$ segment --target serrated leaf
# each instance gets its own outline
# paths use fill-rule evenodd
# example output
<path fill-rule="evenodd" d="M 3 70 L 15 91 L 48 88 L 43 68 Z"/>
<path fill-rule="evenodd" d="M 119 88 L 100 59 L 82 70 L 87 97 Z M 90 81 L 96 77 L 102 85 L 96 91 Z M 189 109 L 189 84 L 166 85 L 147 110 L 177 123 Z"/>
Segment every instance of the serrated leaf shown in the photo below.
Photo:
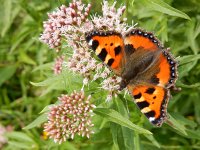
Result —
<path fill-rule="evenodd" d="M 69 92 L 73 92 L 75 90 L 79 90 L 82 85 L 82 77 L 81 77 L 78 75 L 74 74 L 71 72 L 67 70 L 66 70 L 61 73 L 62 74 L 52 76 L 41 82 L 36 83 L 32 82 L 30 82 L 32 85 L 37 86 L 47 86 L 46 90 L 43 91 L 41 95 L 43 96 L 51 91 L 56 89 L 57 90 L 67 90 Z"/>
<path fill-rule="evenodd" d="M 47 114 L 43 113 L 45 114 L 43 114 L 38 117 L 31 123 L 22 129 L 24 129 L 26 130 L 39 126 L 46 121 L 47 121 Z"/>
<path fill-rule="evenodd" d="M 96 108 L 95 110 L 94 108 L 94 113 L 95 113 L 102 116 L 103 117 L 112 122 L 116 123 L 120 125 L 128 128 L 141 134 L 152 134 L 151 132 L 138 126 L 134 124 L 126 118 L 124 118 L 121 114 L 114 110 L 106 108 Z"/>
<path fill-rule="evenodd" d="M 161 0 L 146 0 L 147 2 L 147 6 L 148 4 L 150 8 L 156 11 L 160 11 L 159 12 L 167 14 L 173 16 L 179 17 L 190 20 L 190 17 L 186 14 L 182 12 L 181 11 L 174 8 L 169 5 L 163 1 Z"/>

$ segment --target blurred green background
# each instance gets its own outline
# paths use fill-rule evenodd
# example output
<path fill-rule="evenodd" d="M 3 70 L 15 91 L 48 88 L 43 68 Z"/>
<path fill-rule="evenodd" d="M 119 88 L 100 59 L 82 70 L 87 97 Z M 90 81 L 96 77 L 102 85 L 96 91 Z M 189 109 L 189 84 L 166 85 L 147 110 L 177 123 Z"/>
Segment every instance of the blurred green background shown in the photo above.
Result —
<path fill-rule="evenodd" d="M 52 65 L 56 54 L 54 50 L 50 50 L 47 46 L 41 43 L 38 39 L 43 30 L 42 24 L 47 18 L 47 12 L 50 12 L 62 4 L 68 5 L 69 0 L 51 0 L 47 1 L 35 0 L 0 0 L 1 3 L 0 8 L 0 124 L 7 126 L 9 125 L 13 127 L 14 132 L 10 132 L 7 136 L 8 142 L 3 149 L 19 149 L 66 149 L 71 150 L 84 149 L 99 149 L 104 150 L 117 149 L 117 146 L 113 142 L 114 140 L 112 131 L 108 122 L 101 123 L 102 119 L 98 117 L 95 118 L 95 133 L 90 139 L 77 137 L 73 140 L 70 140 L 60 145 L 56 144 L 51 140 L 43 139 L 42 126 L 28 130 L 21 129 L 26 126 L 36 119 L 43 108 L 48 105 L 56 102 L 58 95 L 69 92 L 64 88 L 55 87 L 51 82 L 53 77 Z M 166 47 L 170 47 L 173 54 L 177 57 L 180 62 L 179 71 L 179 78 L 177 85 L 183 89 L 178 93 L 172 93 L 173 97 L 170 101 L 168 109 L 171 116 L 178 122 L 180 129 L 175 129 L 166 124 L 159 128 L 152 127 L 131 101 L 128 101 L 128 107 L 135 113 L 131 113 L 130 120 L 134 123 L 142 126 L 152 132 L 155 139 L 150 140 L 142 135 L 134 133 L 132 139 L 126 140 L 127 136 L 123 134 L 117 138 L 119 149 L 183 149 L 187 150 L 192 149 L 200 149 L 200 64 L 198 59 L 200 59 L 200 1 L 198 0 L 137 0 L 133 1 L 129 0 L 124 1 L 118 0 L 116 6 L 127 5 L 127 9 L 125 15 L 128 19 L 129 25 L 138 23 L 137 27 L 141 27 L 149 31 L 153 31 L 164 44 Z M 97 0 L 95 1 L 83 1 L 83 2 L 92 4 L 91 14 L 97 13 L 101 15 L 101 5 L 102 1 Z M 32 85 L 30 82 L 40 82 L 49 79 L 49 82 L 40 87 Z M 146 123 L 141 124 L 141 119 Z M 108 1 L 111 4 L 115 1 Z M 104 98 L 99 101 L 105 101 Z M 130 145 L 131 141 L 134 144 Z"/>

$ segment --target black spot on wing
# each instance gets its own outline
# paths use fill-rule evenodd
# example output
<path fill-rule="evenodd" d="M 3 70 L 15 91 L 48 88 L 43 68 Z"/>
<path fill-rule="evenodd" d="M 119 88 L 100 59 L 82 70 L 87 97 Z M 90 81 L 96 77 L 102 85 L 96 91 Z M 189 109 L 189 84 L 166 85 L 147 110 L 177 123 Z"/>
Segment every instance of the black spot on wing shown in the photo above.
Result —
<path fill-rule="evenodd" d="M 138 102 L 136 103 L 140 109 L 142 109 L 149 106 L 149 103 L 146 101 L 141 101 L 143 102 Z"/>
<path fill-rule="evenodd" d="M 92 50 L 94 50 L 95 51 L 99 45 L 99 42 L 96 40 L 95 39 L 92 43 L 92 47 L 91 45 Z"/>
<path fill-rule="evenodd" d="M 110 60 L 109 58 L 107 65 L 110 66 L 113 64 L 114 60 L 112 57 Z"/>
<path fill-rule="evenodd" d="M 132 55 L 130 54 L 134 53 L 135 49 L 132 44 L 126 44 L 125 47 L 125 52 L 127 56 Z"/>
<path fill-rule="evenodd" d="M 118 46 L 114 48 L 115 53 L 115 57 L 116 56 L 120 53 L 122 49 L 121 46 Z"/>
<path fill-rule="evenodd" d="M 155 89 L 156 88 L 148 88 L 145 92 L 145 93 L 152 94 L 154 93 Z"/>
<path fill-rule="evenodd" d="M 145 114 L 147 118 L 154 117 L 155 117 L 155 111 L 152 110 L 146 113 L 143 114 Z"/>
<path fill-rule="evenodd" d="M 140 99 L 142 95 L 140 92 L 139 94 L 135 95 L 134 94 L 134 99 Z"/>
<path fill-rule="evenodd" d="M 99 54 L 98 57 L 103 61 L 105 61 L 106 55 L 107 57 L 107 52 L 105 48 L 103 48 Z"/>

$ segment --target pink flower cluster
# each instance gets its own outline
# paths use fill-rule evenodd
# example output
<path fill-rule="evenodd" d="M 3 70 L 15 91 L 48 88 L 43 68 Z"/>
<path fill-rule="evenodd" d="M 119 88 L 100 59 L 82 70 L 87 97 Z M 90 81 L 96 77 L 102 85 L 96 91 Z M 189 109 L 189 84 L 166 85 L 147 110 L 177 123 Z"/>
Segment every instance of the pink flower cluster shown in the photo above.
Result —
<path fill-rule="evenodd" d="M 103 3 L 102 7 L 102 11 L 103 15 L 101 16 L 93 16 L 92 21 L 94 27 L 92 28 L 97 29 L 102 29 L 106 31 L 116 31 L 120 33 L 124 33 L 126 30 L 128 26 L 127 25 L 125 22 L 127 20 L 126 18 L 122 18 L 122 16 L 126 8 L 127 7 L 123 6 L 117 9 L 115 8 L 116 2 L 116 0 L 111 7 L 110 5 L 109 7 L 108 1 L 104 0 Z"/>
<path fill-rule="evenodd" d="M 51 107 L 48 116 L 48 122 L 44 124 L 44 130 L 50 138 L 53 138 L 55 142 L 61 143 L 65 141 L 70 138 L 74 138 L 75 134 L 77 134 L 83 136 L 90 137 L 90 135 L 94 133 L 91 129 L 93 125 L 91 121 L 92 115 L 92 109 L 95 108 L 95 105 L 91 104 L 90 103 L 91 96 L 85 97 L 83 91 L 80 92 L 75 92 L 70 95 L 62 95 L 58 98 L 61 104 Z"/>
<path fill-rule="evenodd" d="M 89 3 L 87 7 L 80 1 L 73 0 L 73 2 L 69 4 L 69 7 L 67 7 L 63 5 L 56 10 L 51 13 L 48 14 L 48 20 L 44 22 L 44 26 L 43 24 L 44 29 L 43 33 L 40 38 L 41 41 L 49 45 L 50 48 L 57 48 L 58 51 L 60 48 L 62 36 L 64 36 L 64 39 L 74 39 L 79 38 L 79 37 L 78 33 L 76 37 L 73 36 L 75 35 L 70 33 L 76 33 L 77 29 L 76 28 L 81 26 L 83 22 L 87 22 L 87 17 L 89 13 L 91 5 Z M 67 36 L 70 35 L 69 37 Z"/>

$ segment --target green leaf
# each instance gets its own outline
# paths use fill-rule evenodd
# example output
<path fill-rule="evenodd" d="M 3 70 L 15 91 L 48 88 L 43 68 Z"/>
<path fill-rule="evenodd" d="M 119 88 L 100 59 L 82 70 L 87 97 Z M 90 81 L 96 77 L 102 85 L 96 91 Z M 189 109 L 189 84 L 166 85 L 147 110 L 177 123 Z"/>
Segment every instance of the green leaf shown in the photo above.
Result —
<path fill-rule="evenodd" d="M 32 82 L 30 82 L 32 85 L 37 86 L 47 86 L 46 90 L 43 91 L 42 96 L 43 96 L 51 91 L 56 89 L 57 90 L 67 90 L 69 93 L 74 91 L 75 89 L 78 90 L 82 85 L 82 77 L 79 77 L 81 76 L 75 74 L 68 70 L 66 70 L 61 73 L 62 74 L 56 75 L 54 75 L 41 82 L 36 83 Z"/>
<path fill-rule="evenodd" d="M 106 108 L 97 108 L 94 110 L 94 114 L 95 113 L 102 116 L 103 117 L 104 117 L 108 120 L 110 121 L 118 124 L 128 128 L 141 134 L 152 134 L 151 132 L 138 126 L 134 124 L 126 118 L 124 118 L 121 114 L 114 110 Z"/>
<path fill-rule="evenodd" d="M 20 61 L 25 63 L 28 64 L 32 65 L 36 65 L 36 62 L 23 51 L 20 51 L 19 59 Z"/>
<path fill-rule="evenodd" d="M 44 109 L 39 113 L 42 114 L 49 111 L 49 109 L 51 106 L 55 106 L 55 104 L 50 104 L 52 105 L 45 106 Z"/>
<path fill-rule="evenodd" d="M 115 147 L 120 150 L 120 149 L 124 149 L 126 150 L 126 147 L 124 141 L 126 140 L 124 136 L 123 138 L 123 134 L 122 131 L 123 133 L 121 126 L 115 123 L 112 123 L 111 121 L 110 126 L 112 135 L 113 141 Z"/>
<path fill-rule="evenodd" d="M 195 66 L 197 63 L 197 61 L 195 61 L 179 66 L 178 69 L 179 74 L 178 74 L 180 79 L 181 78 L 184 76 L 187 76 L 189 74 L 190 70 L 192 70 Z"/>
<path fill-rule="evenodd" d="M 157 147 L 160 148 L 160 145 L 152 135 L 149 135 L 145 134 L 144 136 L 149 140 L 153 143 L 151 144 L 153 144 Z"/>
<path fill-rule="evenodd" d="M 179 61 L 179 65 L 183 65 L 191 62 L 196 61 L 200 59 L 200 54 L 196 54 L 198 55 L 187 55 L 182 57 L 178 57 L 177 60 Z"/>
<path fill-rule="evenodd" d="M 189 129 L 185 130 L 187 131 L 187 136 L 186 137 L 188 138 L 200 140 L 200 130 L 194 130 Z"/>
<path fill-rule="evenodd" d="M 193 128 L 197 127 L 197 125 L 194 121 L 187 119 L 183 116 L 177 113 L 171 113 L 171 114 L 175 119 L 179 121 L 179 123 L 185 126 L 191 126 L 189 127 Z"/>
<path fill-rule="evenodd" d="M 19 33 L 15 36 L 12 37 L 12 44 L 10 49 L 10 53 L 12 53 L 20 44 L 21 43 L 25 40 L 26 37 L 30 35 L 32 31 L 28 28 L 27 27 L 23 27 L 20 31 L 17 31 L 21 33 Z"/>
<path fill-rule="evenodd" d="M 9 66 L 5 66 L 7 67 L 0 68 L 0 77 L 1 75 L 0 80 L 0 86 L 6 81 L 10 79 L 14 74 L 16 70 L 17 66 L 16 68 L 16 65 L 11 65 Z"/>
<path fill-rule="evenodd" d="M 196 83 L 189 85 L 187 85 L 179 81 L 177 82 L 178 86 L 186 88 L 196 88 L 200 87 L 200 83 Z"/>
<path fill-rule="evenodd" d="M 173 16 L 179 17 L 190 20 L 190 17 L 186 14 L 172 7 L 163 1 L 161 0 L 144 0 L 146 1 L 148 6 L 152 9 L 156 11 L 160 11 L 159 12 L 167 14 Z"/>
<path fill-rule="evenodd" d="M 5 0 L 7 1 L 3 1 L 4 8 L 7 8 L 2 10 L 4 10 L 3 14 L 5 14 L 1 17 L 3 17 L 3 28 L 1 33 L 2 37 L 3 37 L 9 28 L 11 23 L 10 24 L 11 19 L 12 5 L 12 1 L 10 0 Z"/>
<path fill-rule="evenodd" d="M 39 126 L 46 121 L 47 121 L 47 114 L 45 113 L 41 115 L 37 118 L 31 123 L 22 129 L 24 129 L 26 130 Z"/>
<path fill-rule="evenodd" d="M 133 134 L 134 132 L 130 129 L 126 127 L 119 125 L 115 123 L 111 123 L 111 130 L 113 137 L 114 144 L 120 149 L 128 150 L 132 150 L 134 147 L 134 134 Z M 114 101 L 114 109 L 118 111 L 123 117 L 128 119 L 129 118 L 128 113 L 121 99 L 114 98 L 116 99 L 112 100 Z"/>
<path fill-rule="evenodd" d="M 139 150 L 140 150 L 140 139 L 139 134 L 135 132 L 134 135 L 135 135 L 134 138 L 134 149 Z"/>
<path fill-rule="evenodd" d="M 33 71 L 34 72 L 40 70 L 53 70 L 51 69 L 54 63 L 45 63 L 47 64 L 43 64 L 34 68 Z"/>
<path fill-rule="evenodd" d="M 33 139 L 31 138 L 26 134 L 22 132 L 18 132 L 14 131 L 13 132 L 9 132 L 5 135 L 8 137 L 14 139 L 18 141 L 23 141 L 25 143 L 30 142 L 31 143 L 35 143 Z"/>
<path fill-rule="evenodd" d="M 198 46 L 199 42 L 198 43 L 196 39 L 195 34 L 199 31 L 195 31 L 195 27 L 196 21 L 194 19 L 193 17 L 191 21 L 187 23 L 186 29 L 185 33 L 186 31 L 187 35 L 188 42 L 190 46 L 190 47 L 194 53 L 195 54 L 197 54 L 199 51 L 199 44 Z"/>
<path fill-rule="evenodd" d="M 33 150 L 38 149 L 36 147 L 38 146 L 28 143 L 19 142 L 13 141 L 8 141 L 9 146 L 13 148 L 11 149 L 15 148 L 13 149 L 20 150 L 24 149 L 29 150 Z"/>
<path fill-rule="evenodd" d="M 176 118 L 176 119 L 169 114 L 168 113 L 169 118 L 166 123 L 176 130 L 180 133 L 186 136 L 187 136 L 187 134 L 185 126 L 180 122 L 179 123 L 179 118 Z"/>
<path fill-rule="evenodd" d="M 199 98 L 199 93 L 197 92 L 190 95 L 190 96 L 194 104 L 195 117 L 198 123 L 200 124 L 200 111 Z"/>

